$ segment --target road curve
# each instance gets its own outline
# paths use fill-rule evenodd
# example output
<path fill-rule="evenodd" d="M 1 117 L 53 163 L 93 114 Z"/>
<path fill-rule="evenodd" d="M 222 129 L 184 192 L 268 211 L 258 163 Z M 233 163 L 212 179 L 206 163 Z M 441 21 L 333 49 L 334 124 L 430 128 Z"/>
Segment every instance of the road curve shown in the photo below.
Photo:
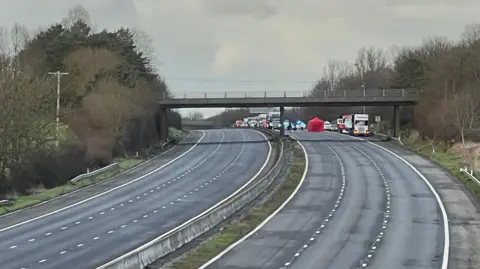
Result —
<path fill-rule="evenodd" d="M 309 166 L 305 180 L 299 191 L 289 204 L 253 235 L 228 252 L 213 259 L 206 268 L 212 269 L 229 268 L 271 269 L 288 268 L 309 269 L 390 268 L 394 269 L 419 268 L 441 268 L 441 260 L 444 241 L 443 235 L 442 218 L 437 201 L 425 182 L 409 167 L 394 156 L 372 145 L 347 136 L 333 133 L 317 133 L 297 132 L 292 134 L 299 139 L 308 152 Z"/>
<path fill-rule="evenodd" d="M 17 226 L 0 230 L 0 263 L 2 268 L 77 269 L 94 268 L 127 252 L 168 231 L 212 206 L 239 188 L 260 170 L 267 158 L 269 146 L 261 134 L 252 130 L 207 130 L 202 140 L 196 147 L 179 159 L 164 168 L 126 186 L 60 212 Z M 261 143 L 247 143 L 255 140 Z"/>

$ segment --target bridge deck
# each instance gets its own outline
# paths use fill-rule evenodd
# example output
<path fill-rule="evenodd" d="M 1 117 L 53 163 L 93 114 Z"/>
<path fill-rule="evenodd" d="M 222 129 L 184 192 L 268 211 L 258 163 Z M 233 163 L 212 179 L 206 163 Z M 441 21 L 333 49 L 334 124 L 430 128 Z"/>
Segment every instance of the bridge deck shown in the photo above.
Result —
<path fill-rule="evenodd" d="M 252 94 L 247 92 L 241 97 L 237 96 L 233 97 L 227 92 L 224 93 L 223 97 L 219 97 L 218 93 L 214 94 L 209 94 L 205 93 L 202 97 L 189 97 L 185 94 L 183 98 L 163 99 L 158 101 L 159 105 L 166 108 L 189 108 L 212 107 L 266 107 L 264 106 L 277 107 L 281 106 L 288 107 L 334 106 L 385 106 L 400 105 L 404 106 L 415 105 L 421 95 L 420 91 L 408 89 L 370 89 L 366 90 L 323 91 L 323 94 L 316 94 L 315 97 L 301 96 L 297 93 L 295 97 L 284 92 L 283 96 L 271 96 L 266 92 L 262 98 L 258 92 Z"/>

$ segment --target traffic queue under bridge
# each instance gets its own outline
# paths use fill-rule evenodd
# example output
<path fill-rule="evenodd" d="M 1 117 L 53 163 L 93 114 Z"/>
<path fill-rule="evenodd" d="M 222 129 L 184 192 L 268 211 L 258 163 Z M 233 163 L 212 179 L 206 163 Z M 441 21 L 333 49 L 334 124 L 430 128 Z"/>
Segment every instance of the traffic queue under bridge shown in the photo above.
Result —
<path fill-rule="evenodd" d="M 364 106 L 389 106 L 393 108 L 393 137 L 399 137 L 400 125 L 400 106 L 412 106 L 417 104 L 422 92 L 414 89 L 362 89 L 358 90 L 348 90 L 326 91 L 324 95 L 318 95 L 314 97 L 309 97 L 305 95 L 298 97 L 298 93 L 293 96 L 285 92 L 283 96 L 270 96 L 265 92 L 263 97 L 253 97 L 247 91 L 243 97 L 230 97 L 226 91 L 222 97 L 218 97 L 218 92 L 214 98 L 205 93 L 203 97 L 189 98 L 185 94 L 183 98 L 161 99 L 157 101 L 160 108 L 160 138 L 165 142 L 168 136 L 167 115 L 167 109 L 190 108 L 240 108 L 263 107 L 280 107 L 280 118 L 281 122 L 285 122 L 285 107 L 341 107 Z M 285 135 L 285 131 L 283 123 L 280 130 L 280 136 Z M 258 91 L 254 94 L 258 96 Z"/>

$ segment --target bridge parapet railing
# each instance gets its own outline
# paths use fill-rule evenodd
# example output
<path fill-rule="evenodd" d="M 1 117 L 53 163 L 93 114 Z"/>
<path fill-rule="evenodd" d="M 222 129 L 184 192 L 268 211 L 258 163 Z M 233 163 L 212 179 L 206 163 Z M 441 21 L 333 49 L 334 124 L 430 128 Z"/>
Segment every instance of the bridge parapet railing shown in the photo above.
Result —
<path fill-rule="evenodd" d="M 218 99 L 237 98 L 290 98 L 298 97 L 327 98 L 370 97 L 413 97 L 421 95 L 423 91 L 415 89 L 357 89 L 353 90 L 336 90 L 332 91 L 328 90 L 320 90 L 313 92 L 289 91 L 227 91 L 219 92 L 221 91 L 213 92 L 191 92 L 175 95 L 174 99 L 209 99 L 214 98 Z"/>

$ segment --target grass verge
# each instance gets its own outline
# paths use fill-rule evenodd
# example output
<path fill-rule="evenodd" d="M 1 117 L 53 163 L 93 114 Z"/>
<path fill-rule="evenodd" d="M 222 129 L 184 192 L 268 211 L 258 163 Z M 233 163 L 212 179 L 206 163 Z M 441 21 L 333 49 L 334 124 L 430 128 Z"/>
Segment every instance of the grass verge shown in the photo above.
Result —
<path fill-rule="evenodd" d="M 15 211 L 29 207 L 58 197 L 74 191 L 100 182 L 108 179 L 136 166 L 145 161 L 144 159 L 124 158 L 119 158 L 112 161 L 119 164 L 119 168 L 114 170 L 108 171 L 79 181 L 74 184 L 68 183 L 67 184 L 50 189 L 38 189 L 35 194 L 24 196 L 20 196 L 10 200 L 14 204 L 11 206 L 4 206 L 0 207 L 0 216 Z M 170 127 L 169 130 L 169 135 L 179 141 L 187 136 L 188 132 Z M 64 127 L 65 131 L 66 127 Z"/>
<path fill-rule="evenodd" d="M 275 192 L 265 203 L 253 207 L 247 214 L 245 218 L 236 221 L 226 226 L 223 230 L 201 244 L 172 263 L 168 268 L 173 269 L 196 269 L 207 262 L 229 246 L 244 236 L 255 228 L 278 208 L 291 194 L 298 185 L 304 172 L 305 166 L 305 157 L 303 151 L 295 147 L 292 160 L 285 179 L 280 185 Z"/>
<path fill-rule="evenodd" d="M 466 163 L 462 157 L 454 154 L 448 151 L 443 143 L 435 143 L 432 141 L 424 141 L 420 139 L 409 138 L 405 139 L 401 139 L 405 147 L 423 156 L 428 158 L 436 163 L 436 164 L 445 168 L 453 175 L 463 182 L 468 189 L 475 195 L 477 199 L 480 199 L 480 186 L 464 174 L 460 172 L 460 168 L 464 168 Z M 432 155 L 433 149 L 434 147 L 436 152 Z M 477 174 L 477 179 L 480 175 Z"/>
<path fill-rule="evenodd" d="M 100 182 L 110 178 L 135 166 L 145 161 L 141 159 L 134 159 L 125 158 L 113 160 L 119 164 L 119 168 L 111 171 L 105 171 L 105 172 L 79 181 L 74 184 L 68 183 L 62 186 L 50 189 L 40 189 L 34 194 L 26 196 L 20 196 L 11 200 L 10 201 L 14 204 L 12 206 L 8 206 L 0 207 L 0 215 L 2 215 L 18 210 L 38 204 L 45 201 L 53 199 L 65 194 Z"/>
<path fill-rule="evenodd" d="M 183 130 L 179 130 L 172 127 L 169 127 L 169 132 L 168 130 L 169 136 L 170 137 L 176 139 L 178 141 L 180 141 L 184 139 L 190 133 L 188 132 Z"/>

